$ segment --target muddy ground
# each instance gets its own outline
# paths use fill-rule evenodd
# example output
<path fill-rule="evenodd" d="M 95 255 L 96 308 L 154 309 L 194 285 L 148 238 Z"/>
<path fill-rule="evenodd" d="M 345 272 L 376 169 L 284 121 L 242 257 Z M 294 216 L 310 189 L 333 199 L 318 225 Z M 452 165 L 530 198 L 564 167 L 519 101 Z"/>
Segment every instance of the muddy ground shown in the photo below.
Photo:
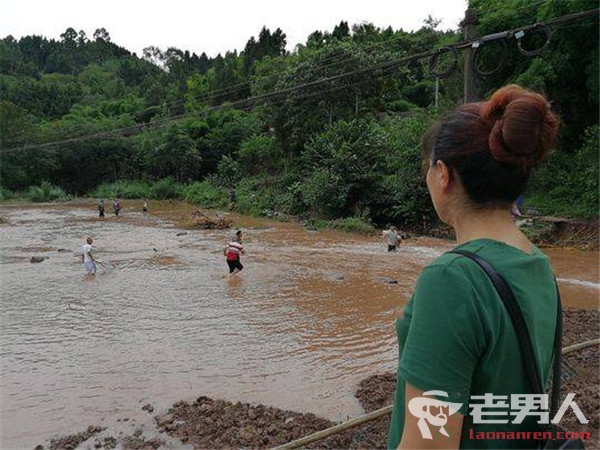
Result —
<path fill-rule="evenodd" d="M 576 248 L 585 251 L 597 251 L 600 247 L 600 228 L 598 220 L 569 219 L 547 216 L 536 216 L 528 215 L 521 218 L 516 221 L 521 230 L 535 245 L 541 248 L 554 247 L 565 247 Z M 435 237 L 455 241 L 454 229 L 440 221 L 425 228 L 426 234 Z M 413 234 L 417 235 L 423 233 L 423 228 L 406 230 Z"/>
<path fill-rule="evenodd" d="M 109 449 L 116 448 L 153 450 L 165 445 L 165 440 L 180 442 L 196 449 L 245 448 L 268 448 L 283 444 L 336 424 L 311 414 L 286 411 L 260 404 L 234 403 L 202 396 L 191 402 L 181 401 L 155 416 L 156 427 L 166 439 L 144 437 L 140 428 L 130 435 L 106 436 L 103 428 L 91 424 L 87 430 L 71 435 L 52 439 L 46 446 L 39 445 L 36 449 L 48 448 L 54 450 L 82 448 L 97 449 Z M 596 345 L 586 349 L 570 353 L 564 357 L 571 377 L 563 383 L 562 393 L 576 392 L 576 402 L 590 422 L 584 425 L 580 424 L 570 409 L 559 424 L 568 431 L 590 431 L 592 439 L 586 442 L 586 448 L 600 449 L 600 396 L 599 351 Z M 333 449 L 385 449 L 389 416 L 385 416 L 310 445 L 306 448 Z M 355 394 L 367 413 L 391 404 L 396 382 L 396 373 L 385 373 L 371 376 L 360 383 Z M 564 316 L 564 347 L 587 340 L 596 339 L 600 336 L 600 311 L 566 310 Z M 153 413 L 152 405 L 145 405 L 143 409 Z"/>

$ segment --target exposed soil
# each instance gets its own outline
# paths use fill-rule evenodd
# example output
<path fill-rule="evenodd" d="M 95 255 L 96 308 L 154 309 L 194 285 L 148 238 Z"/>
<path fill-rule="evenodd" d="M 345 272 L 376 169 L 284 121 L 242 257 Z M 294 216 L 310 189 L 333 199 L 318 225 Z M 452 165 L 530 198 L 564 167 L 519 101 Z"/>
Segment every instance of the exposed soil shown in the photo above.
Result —
<path fill-rule="evenodd" d="M 590 251 L 598 250 L 600 245 L 599 224 L 597 220 L 581 220 L 567 219 L 552 217 L 539 217 L 525 225 L 521 228 L 530 238 L 534 243 L 540 247 L 548 247 L 552 246 L 565 247 L 572 247 Z"/>
<path fill-rule="evenodd" d="M 271 448 L 335 425 L 335 423 L 312 414 L 287 411 L 259 404 L 233 403 L 202 396 L 192 402 L 180 401 L 166 412 L 155 417 L 156 427 L 162 432 L 196 449 L 239 448 Z M 586 449 L 600 449 L 600 396 L 599 351 L 597 345 L 565 355 L 564 360 L 568 366 L 567 377 L 572 376 L 563 383 L 562 393 L 576 392 L 575 400 L 590 423 L 581 425 L 570 408 L 559 425 L 569 431 L 587 431 L 591 433 L 592 439 L 586 442 Z M 129 436 L 105 436 L 101 438 L 95 435 L 105 430 L 91 425 L 86 431 L 68 436 L 53 439 L 47 447 L 52 450 L 73 449 L 79 445 L 83 448 L 114 448 L 118 445 L 125 449 L 140 450 L 150 450 L 160 448 L 165 442 L 159 439 L 144 440 L 140 429 Z M 346 448 L 351 449 L 385 449 L 389 420 L 388 415 L 307 446 L 307 448 L 330 449 Z M 392 403 L 396 380 L 396 373 L 385 373 L 371 376 L 359 384 L 356 395 L 365 411 L 370 412 L 386 406 Z M 600 311 L 564 310 L 564 347 L 587 340 L 596 339 L 600 336 Z M 143 409 L 152 412 L 151 405 L 145 405 Z M 40 445 L 37 450 L 44 448 Z"/>
<path fill-rule="evenodd" d="M 547 216 L 525 216 L 516 222 L 520 228 L 536 246 L 541 248 L 548 247 L 570 247 L 588 251 L 597 251 L 600 247 L 600 228 L 598 220 L 583 220 L 569 219 Z M 442 223 L 438 223 L 424 230 L 408 230 L 418 234 L 424 234 L 443 239 L 454 240 L 455 236 L 452 228 Z"/>
<path fill-rule="evenodd" d="M 84 442 L 90 438 L 103 430 L 103 428 L 99 426 L 94 426 L 90 425 L 87 430 L 79 433 L 50 440 L 49 448 L 52 450 L 65 449 L 74 449 L 78 445 L 83 442 Z M 36 448 L 36 450 L 43 448 L 40 444 Z"/>

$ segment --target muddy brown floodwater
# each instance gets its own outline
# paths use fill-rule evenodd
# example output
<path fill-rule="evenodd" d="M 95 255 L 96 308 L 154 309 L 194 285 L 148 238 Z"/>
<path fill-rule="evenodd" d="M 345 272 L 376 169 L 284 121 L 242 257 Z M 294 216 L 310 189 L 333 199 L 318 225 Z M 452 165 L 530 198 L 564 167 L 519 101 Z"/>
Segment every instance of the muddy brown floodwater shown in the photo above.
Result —
<path fill-rule="evenodd" d="M 419 272 L 429 262 L 452 246 L 452 242 L 420 237 L 403 243 L 398 253 L 389 254 L 379 238 L 328 231 L 311 232 L 294 223 L 271 222 L 235 216 L 235 225 L 243 228 L 247 254 L 242 260 L 246 267 L 243 273 L 230 277 L 221 251 L 232 231 L 184 230 L 178 224 L 189 218 L 193 207 L 182 203 L 149 202 L 150 216 L 142 217 L 141 202 L 125 201 L 121 217 L 96 218 L 95 201 L 62 204 L 34 205 L 0 205 L 0 216 L 9 222 L 1 225 L 0 260 L 2 315 L 1 355 L 1 448 L 32 447 L 54 436 L 86 429 L 89 424 L 123 428 L 152 420 L 140 407 L 151 401 L 156 411 L 164 410 L 179 400 L 203 395 L 234 401 L 258 402 L 289 410 L 314 413 L 337 422 L 363 412 L 354 394 L 359 382 L 371 375 L 395 369 L 397 353 L 393 321 L 409 297 Z M 598 308 L 599 281 L 598 254 L 566 249 L 547 249 L 557 273 L 566 306 L 589 309 Z M 96 255 L 104 263 L 93 280 L 84 278 L 79 252 L 86 236 L 94 236 Z M 30 263 L 31 256 L 49 257 L 39 264 Z"/>

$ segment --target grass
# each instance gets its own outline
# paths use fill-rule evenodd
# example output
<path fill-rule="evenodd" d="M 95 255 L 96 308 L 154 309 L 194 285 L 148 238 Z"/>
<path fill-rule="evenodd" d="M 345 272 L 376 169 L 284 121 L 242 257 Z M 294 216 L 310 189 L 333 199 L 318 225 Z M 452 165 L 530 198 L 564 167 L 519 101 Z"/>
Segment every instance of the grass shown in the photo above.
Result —
<path fill-rule="evenodd" d="M 309 219 L 306 224 L 309 227 L 317 229 L 323 229 L 328 228 L 340 230 L 346 232 L 365 234 L 373 234 L 376 230 L 374 226 L 366 222 L 360 218 L 351 217 L 339 219 L 331 220 Z"/>

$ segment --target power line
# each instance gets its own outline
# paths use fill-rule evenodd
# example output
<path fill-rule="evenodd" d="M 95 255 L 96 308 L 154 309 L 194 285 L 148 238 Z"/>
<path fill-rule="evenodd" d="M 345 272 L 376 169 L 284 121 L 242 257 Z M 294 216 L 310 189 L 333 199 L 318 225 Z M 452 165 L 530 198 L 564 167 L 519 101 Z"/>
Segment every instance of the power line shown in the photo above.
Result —
<path fill-rule="evenodd" d="M 152 106 L 139 110 L 130 111 L 118 117 L 124 116 L 129 119 L 133 115 L 137 115 L 152 111 L 155 109 L 167 107 L 185 103 L 189 101 L 200 102 L 211 99 L 219 95 L 237 94 L 246 90 L 246 86 L 252 83 L 252 79 L 248 81 L 239 83 L 222 88 L 209 91 L 199 96 L 185 98 Z M 354 60 L 358 60 L 362 57 L 367 56 L 366 53 L 358 54 L 334 55 L 318 60 L 317 64 L 326 61 L 331 61 L 336 58 L 339 60 L 324 65 L 320 65 L 318 69 L 326 69 L 330 67 Z M 375 48 L 391 44 L 395 41 L 406 38 L 406 35 L 399 35 L 384 41 L 375 43 L 369 46 L 358 48 L 362 52 L 375 49 Z M 61 128 L 63 132 L 73 132 L 81 129 L 81 125 L 66 127 Z M 417 40 L 410 42 L 411 45 L 417 45 L 430 39 L 432 36 L 424 36 Z M 142 126 L 143 124 L 131 125 L 132 128 Z M 447 32 L 457 33 L 459 30 L 448 30 Z M 277 75 L 271 75 L 269 79 L 274 79 Z M 171 116 L 171 118 L 181 117 L 183 115 Z M 100 133 L 106 132 L 102 130 Z"/>
<path fill-rule="evenodd" d="M 299 85 L 294 86 L 232 102 L 228 102 L 223 104 L 207 108 L 203 112 L 210 112 L 230 107 L 241 106 L 247 103 L 251 103 L 272 98 L 283 94 L 283 95 L 323 83 L 335 81 L 352 75 L 363 74 L 376 70 L 390 68 L 409 60 L 422 59 L 431 56 L 432 52 L 430 51 L 416 54 L 380 64 L 375 66 L 370 66 L 352 71 L 320 79 Z M 0 150 L 3 154 L 19 150 L 40 148 L 44 148 L 50 146 L 74 143 L 90 139 L 103 138 L 108 134 L 117 133 L 140 132 L 157 127 L 157 124 L 162 124 L 174 121 L 186 117 L 196 115 L 195 111 L 169 117 L 150 124 L 141 124 L 105 131 L 95 133 L 85 136 L 72 138 L 40 144 L 34 144 Z"/>
<path fill-rule="evenodd" d="M 282 97 L 273 99 L 269 99 L 270 103 L 275 105 L 289 101 L 302 101 L 328 93 L 354 87 L 366 83 L 371 82 L 375 79 L 383 80 L 395 76 L 394 72 L 375 74 L 368 78 L 364 78 L 349 84 L 342 84 L 325 89 L 295 97 Z M 191 117 L 197 115 L 205 115 L 210 111 L 203 111 L 199 114 L 195 113 L 186 113 L 171 118 L 163 119 L 162 121 L 144 126 L 144 129 L 139 131 L 151 131 L 159 128 L 166 123 L 175 121 L 187 117 Z M 110 139 L 115 130 L 103 133 L 98 133 L 96 137 Z M 229 107 L 229 103 L 211 108 L 211 110 L 222 109 Z M 72 138 L 67 144 L 78 140 L 80 141 L 85 140 L 80 138 Z M 6 149 L 4 153 L 15 151 L 21 149 Z M 239 100 L 240 105 L 245 101 Z M 106 136 L 99 136 L 102 134 L 106 134 Z M 51 148 L 50 144 L 46 149 Z M 34 148 L 40 148 L 38 146 Z"/>
<path fill-rule="evenodd" d="M 183 104 L 189 101 L 201 102 L 207 100 L 223 95 L 234 95 L 245 91 L 248 85 L 251 85 L 251 80 L 218 89 L 212 90 L 198 96 L 185 98 L 181 99 L 150 106 L 142 109 L 128 112 L 124 114 L 128 119 L 132 115 L 137 115 L 152 111 L 158 108 L 163 108 Z M 366 52 L 382 46 L 389 45 L 398 40 L 407 38 L 407 35 L 400 34 L 389 39 L 359 48 L 362 54 L 338 55 L 332 55 L 316 61 L 317 64 L 327 61 L 333 61 L 328 64 L 320 65 L 318 69 L 324 69 L 354 60 L 359 60 L 359 58 L 366 56 Z M 424 36 L 419 39 L 409 43 L 412 45 L 417 45 L 430 39 L 432 36 Z M 70 132 L 79 130 L 81 126 L 62 127 L 62 132 Z M 457 33 L 461 30 L 447 30 L 446 33 Z M 276 78 L 275 74 L 268 78 Z M 130 127 L 136 127 L 141 125 L 133 125 Z M 531 7 L 529 5 L 520 9 Z M 181 115 L 172 117 L 180 117 Z M 397 33 L 402 30 L 397 30 Z"/>
<path fill-rule="evenodd" d="M 418 60 L 433 56 L 438 50 L 422 52 L 380 64 L 375 66 L 367 67 L 301 84 L 236 101 L 222 104 L 204 110 L 203 113 L 214 111 L 230 107 L 234 107 L 274 98 L 280 95 L 286 95 L 310 87 L 319 85 L 323 83 L 340 80 L 350 76 L 367 74 L 371 71 L 393 68 L 405 62 Z M 507 39 L 515 36 L 517 32 L 525 33 L 539 26 L 557 25 L 592 16 L 597 15 L 600 9 L 570 14 L 539 23 L 529 25 L 468 40 L 449 46 L 455 49 L 465 49 L 477 42 L 489 42 L 500 39 Z M 142 124 L 100 132 L 85 136 L 39 144 L 28 145 L 1 150 L 1 152 L 6 153 L 20 150 L 44 148 L 55 145 L 68 144 L 96 138 L 104 138 L 115 133 L 140 132 L 196 114 L 197 113 L 186 113 L 167 118 L 148 125 Z"/>
<path fill-rule="evenodd" d="M 253 80 L 243 82 L 210 91 L 198 96 L 188 97 L 181 99 L 150 106 L 145 108 L 127 112 L 119 116 L 114 116 L 118 121 L 120 117 L 130 118 L 135 115 L 139 115 L 159 109 L 166 108 L 183 104 L 189 101 L 196 102 L 202 102 L 223 95 L 234 95 L 244 92 Z M 336 65 L 354 60 L 358 60 L 367 54 L 335 55 L 318 60 L 316 64 L 335 58 L 346 57 L 334 62 L 319 66 L 319 69 L 326 69 Z M 400 35 L 371 45 L 359 48 L 360 52 L 364 52 L 382 46 L 391 44 L 395 41 L 407 37 L 404 35 Z M 68 133 L 80 131 L 85 124 L 72 124 L 74 125 L 62 127 L 61 131 Z M 419 39 L 409 43 L 412 45 L 418 45 L 428 40 L 432 36 L 424 36 Z M 271 75 L 267 80 L 274 79 L 278 75 Z M 130 127 L 136 127 L 143 124 L 137 124 Z M 23 135 L 27 134 L 23 131 Z M 456 30 L 451 31 L 456 33 Z"/>
<path fill-rule="evenodd" d="M 291 99 L 287 95 L 298 92 L 307 87 L 320 85 L 326 81 L 333 82 L 358 73 L 395 68 L 401 61 L 411 59 L 417 56 L 427 57 L 428 53 L 423 53 L 373 67 L 369 67 L 300 85 L 248 98 L 211 107 L 199 112 L 189 112 L 167 118 L 148 124 L 141 124 L 129 127 L 104 131 L 85 136 L 40 144 L 0 150 L 0 153 L 11 153 L 15 151 L 37 149 L 42 149 L 58 145 L 69 144 L 94 139 L 108 138 L 117 133 L 125 133 L 125 137 L 131 134 L 157 129 L 167 124 L 184 118 L 205 115 L 210 112 L 233 107 L 242 107 L 267 100 L 274 104 L 281 103 Z M 359 80 L 349 84 L 345 84 L 292 98 L 291 100 L 302 100 L 326 93 L 348 88 L 378 79 L 382 79 L 396 75 L 395 73 L 383 73 L 373 75 L 369 78 Z"/>

